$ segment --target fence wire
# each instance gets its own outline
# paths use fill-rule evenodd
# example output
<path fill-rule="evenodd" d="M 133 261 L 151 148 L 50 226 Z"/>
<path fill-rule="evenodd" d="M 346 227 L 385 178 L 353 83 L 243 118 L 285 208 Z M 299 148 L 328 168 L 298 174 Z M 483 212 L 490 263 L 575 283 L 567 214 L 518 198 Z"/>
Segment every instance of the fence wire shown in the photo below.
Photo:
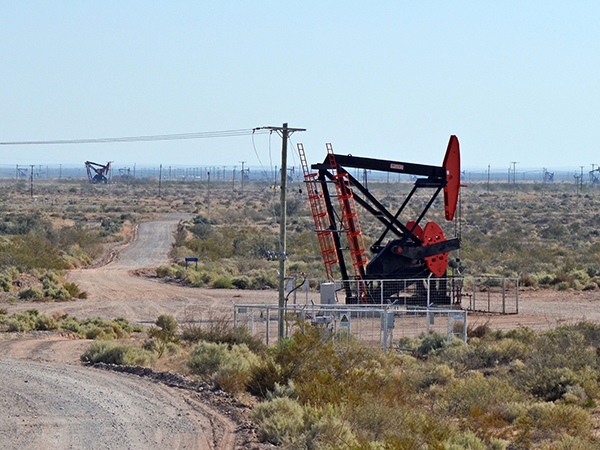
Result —
<path fill-rule="evenodd" d="M 298 330 L 303 330 L 307 326 L 320 329 L 328 333 L 335 339 L 357 339 L 371 346 L 379 347 L 385 350 L 402 348 L 402 338 L 414 338 L 435 333 L 444 334 L 449 342 L 454 336 L 466 342 L 467 320 L 467 311 L 456 309 L 426 308 L 406 308 L 398 306 L 374 307 L 353 306 L 349 305 L 292 304 L 284 308 L 285 326 L 285 336 L 289 336 Z M 278 305 L 234 305 L 234 327 L 246 327 L 252 335 L 269 345 L 276 343 L 278 339 L 278 317 L 280 309 Z"/>
<path fill-rule="evenodd" d="M 407 307 L 449 307 L 494 314 L 519 314 L 519 287 L 518 278 L 485 277 L 449 277 L 443 278 L 393 280 L 339 281 L 328 283 L 310 279 L 287 278 L 288 304 L 338 304 L 343 303 L 360 304 L 361 306 L 388 305 Z"/>

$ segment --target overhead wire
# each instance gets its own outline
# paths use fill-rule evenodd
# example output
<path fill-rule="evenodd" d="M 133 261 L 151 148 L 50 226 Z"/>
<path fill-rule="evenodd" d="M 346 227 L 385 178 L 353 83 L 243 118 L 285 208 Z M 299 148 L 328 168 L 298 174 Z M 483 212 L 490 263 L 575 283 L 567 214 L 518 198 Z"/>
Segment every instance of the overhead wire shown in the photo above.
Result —
<path fill-rule="evenodd" d="M 259 162 L 264 175 L 267 180 L 269 179 L 269 176 L 259 156 L 258 152 L 256 148 L 254 137 L 256 129 L 254 129 L 252 133 L 252 142 L 255 154 Z"/>
<path fill-rule="evenodd" d="M 230 137 L 242 136 L 258 134 L 266 134 L 269 130 L 253 129 L 240 129 L 236 130 L 212 131 L 206 132 L 184 133 L 173 134 L 151 135 L 119 137 L 96 138 L 74 139 L 44 140 L 32 141 L 16 141 L 0 142 L 0 145 L 49 145 L 72 144 L 110 143 L 129 142 L 167 141 L 172 140 L 181 140 L 209 138 Z"/>

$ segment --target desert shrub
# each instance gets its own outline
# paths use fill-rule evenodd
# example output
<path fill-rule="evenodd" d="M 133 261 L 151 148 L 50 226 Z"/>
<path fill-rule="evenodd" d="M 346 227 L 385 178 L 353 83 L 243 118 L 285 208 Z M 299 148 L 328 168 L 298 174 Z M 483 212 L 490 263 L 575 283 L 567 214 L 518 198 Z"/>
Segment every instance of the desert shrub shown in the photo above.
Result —
<path fill-rule="evenodd" d="M 282 381 L 281 368 L 270 358 L 263 358 L 252 369 L 250 379 L 248 383 L 248 391 L 255 396 L 263 398 L 269 398 L 280 388 L 282 384 L 285 386 L 293 385 L 293 381 L 289 380 L 287 384 Z M 297 398 L 297 393 L 294 387 L 294 398 Z M 274 395 L 276 397 L 282 395 Z"/>
<path fill-rule="evenodd" d="M 213 281 L 212 287 L 216 289 L 231 289 L 234 287 L 231 279 L 227 277 L 220 277 Z"/>
<path fill-rule="evenodd" d="M 7 325 L 8 331 L 30 331 L 36 329 L 37 321 L 40 316 L 39 310 L 35 309 L 30 309 L 25 311 L 17 313 L 12 314 L 7 321 Z"/>
<path fill-rule="evenodd" d="M 458 434 L 449 439 L 448 445 L 445 450 L 488 450 L 487 446 L 485 445 L 483 441 L 476 436 L 472 431 L 468 431 L 463 433 Z"/>
<path fill-rule="evenodd" d="M 35 330 L 45 331 L 58 329 L 59 327 L 57 320 L 50 316 L 42 315 L 37 317 L 35 326 Z"/>
<path fill-rule="evenodd" d="M 420 342 L 415 351 L 420 355 L 425 356 L 434 354 L 447 346 L 447 341 L 446 336 L 439 333 L 435 333 L 428 336 L 423 337 Z"/>
<path fill-rule="evenodd" d="M 161 333 L 170 339 L 173 339 L 178 330 L 178 324 L 174 317 L 169 315 L 161 315 L 156 319 L 155 325 L 160 328 Z"/>
<path fill-rule="evenodd" d="M 233 277 L 231 281 L 233 285 L 234 286 L 239 289 L 247 289 L 251 287 L 251 281 L 249 277 L 245 276 L 236 276 L 238 277 Z"/>
<path fill-rule="evenodd" d="M 159 359 L 164 353 L 169 351 L 169 347 L 173 351 L 178 345 L 178 340 L 175 336 L 178 329 L 177 321 L 171 315 L 160 315 L 156 321 L 154 326 L 148 329 L 148 333 L 149 339 L 145 341 L 143 348 L 150 351 L 157 353 Z M 174 344 L 171 346 L 168 344 Z"/>
<path fill-rule="evenodd" d="M 518 391 L 516 387 L 509 382 L 493 376 L 485 378 L 482 373 L 473 371 L 468 373 L 467 377 L 460 379 L 456 379 L 450 384 L 446 386 L 445 390 L 441 393 L 442 399 L 446 401 L 447 409 L 451 415 L 468 417 L 474 414 L 479 415 L 495 415 L 501 406 L 506 403 L 522 401 L 526 399 L 526 395 Z"/>
<path fill-rule="evenodd" d="M 533 423 L 534 429 L 531 436 L 534 440 L 538 440 L 558 437 L 561 433 L 566 433 L 573 436 L 585 436 L 590 434 L 590 417 L 588 412 L 582 409 L 572 405 L 549 403 L 535 403 L 529 406 L 526 417 L 520 424 L 517 420 L 517 426 L 529 423 Z"/>
<path fill-rule="evenodd" d="M 117 339 L 117 335 L 112 328 L 101 327 L 97 325 L 93 324 L 86 324 L 82 331 L 84 339 L 99 340 L 113 340 Z"/>
<path fill-rule="evenodd" d="M 43 294 L 44 297 L 51 298 L 58 300 L 67 300 L 71 299 L 71 295 L 69 291 L 63 287 L 62 288 L 55 287 L 51 288 L 44 289 Z"/>
<path fill-rule="evenodd" d="M 130 333 L 134 331 L 128 320 L 123 317 L 117 317 L 111 322 L 117 325 L 126 333 Z M 126 337 L 128 336 L 123 336 Z"/>
<path fill-rule="evenodd" d="M 100 318 L 90 318 L 82 321 L 81 323 L 82 331 L 81 332 L 86 339 L 108 340 L 121 339 L 129 337 L 129 324 L 125 319 L 110 321 Z"/>
<path fill-rule="evenodd" d="M 0 273 L 0 289 L 5 292 L 10 292 L 14 289 L 13 285 L 13 281 L 19 276 L 19 272 L 16 268 L 11 266 L 12 267 L 8 267 L 1 272 Z"/>
<path fill-rule="evenodd" d="M 383 354 L 363 346 L 349 336 L 333 340 L 330 333 L 318 328 L 308 328 L 304 332 L 298 331 L 291 337 L 280 341 L 271 351 L 274 363 L 280 368 L 281 384 L 285 384 L 289 380 L 294 381 L 301 403 L 310 403 L 317 406 L 323 406 L 329 403 L 337 404 L 354 398 L 388 383 L 391 378 L 386 372 L 379 369 L 384 362 Z"/>
<path fill-rule="evenodd" d="M 60 281 L 60 273 L 54 270 L 49 270 L 40 277 L 40 281 L 41 281 L 44 289 L 58 288 Z"/>
<path fill-rule="evenodd" d="M 176 268 L 172 266 L 161 266 L 156 269 L 157 277 L 160 278 L 174 278 L 178 275 L 177 274 L 178 269 L 182 269 L 180 267 Z"/>
<path fill-rule="evenodd" d="M 467 334 L 468 338 L 476 337 L 477 338 L 481 338 L 489 334 L 491 331 L 490 325 L 486 323 L 484 324 L 478 325 L 473 327 L 469 326 L 467 330 Z"/>
<path fill-rule="evenodd" d="M 577 385 L 583 388 L 591 399 L 599 394 L 598 385 L 592 374 L 598 371 L 599 365 L 596 347 L 591 344 L 597 343 L 598 335 L 597 327 L 580 325 L 576 326 L 569 325 L 542 333 L 533 341 L 528 352 L 523 358 L 523 364 L 516 366 L 510 374 L 515 383 L 519 383 L 535 396 L 546 401 L 555 401 L 561 398 Z"/>
<path fill-rule="evenodd" d="M 137 347 L 109 342 L 93 342 L 86 352 L 80 358 L 83 363 L 94 363 L 103 362 L 109 364 L 149 366 L 154 360 L 154 356 L 152 353 Z"/>
<path fill-rule="evenodd" d="M 275 272 L 269 271 L 270 272 L 259 270 L 252 270 L 247 274 L 251 281 L 251 289 L 257 289 L 278 288 L 277 274 Z"/>
<path fill-rule="evenodd" d="M 0 242 L 0 267 L 6 267 L 15 266 L 20 272 L 24 272 L 38 268 L 54 269 L 61 270 L 65 267 L 64 262 L 57 247 L 45 238 L 32 235 L 18 235 L 8 238 L 3 238 Z"/>
<path fill-rule="evenodd" d="M 20 291 L 18 295 L 20 299 L 26 300 L 39 299 L 44 298 L 44 293 L 42 290 L 35 288 L 28 288 Z"/>
<path fill-rule="evenodd" d="M 454 379 L 455 372 L 452 368 L 445 364 L 434 363 L 423 368 L 422 378 L 418 381 L 421 388 L 428 387 L 435 385 L 445 385 Z"/>
<path fill-rule="evenodd" d="M 360 404 L 348 406 L 344 417 L 350 424 L 362 448 L 391 448 L 395 449 L 432 448 L 446 448 L 446 442 L 450 435 L 451 429 L 445 421 L 437 418 L 424 408 L 419 408 L 414 404 L 407 404 L 402 401 L 395 402 L 384 396 L 373 397 L 368 394 Z M 397 426 L 400 422 L 403 426 Z"/>
<path fill-rule="evenodd" d="M 289 448 L 303 448 L 307 449 L 351 447 L 357 444 L 352 432 L 347 424 L 340 420 L 339 416 L 333 408 L 317 408 L 300 404 L 294 400 L 286 397 L 281 397 L 269 402 L 258 403 L 253 410 L 251 416 L 258 425 L 258 435 L 261 440 L 280 446 L 285 446 Z"/>
<path fill-rule="evenodd" d="M 554 442 L 548 442 L 541 445 L 540 448 L 542 450 L 595 450 L 599 447 L 597 441 L 590 439 L 583 438 L 578 436 L 572 436 L 568 434 L 561 434 L 558 439 Z"/>
<path fill-rule="evenodd" d="M 81 292 L 77 284 L 73 283 L 64 283 L 63 287 L 69 294 L 71 299 L 72 298 L 78 298 L 81 293 Z"/>
<path fill-rule="evenodd" d="M 232 321 L 225 317 L 211 319 L 204 327 L 199 325 L 192 324 L 188 324 L 183 328 L 182 339 L 194 342 L 203 341 L 219 343 L 224 343 L 230 345 L 237 345 L 244 344 L 254 352 L 260 354 L 266 352 L 266 345 L 260 340 L 251 335 L 247 328 L 243 327 L 234 328 Z"/>
<path fill-rule="evenodd" d="M 73 332 L 77 334 L 81 334 L 82 330 L 82 327 L 78 320 L 74 318 L 68 317 L 64 317 L 60 322 L 60 328 L 64 330 Z"/>
<path fill-rule="evenodd" d="M 441 360 L 449 364 L 462 370 L 475 370 L 492 368 L 507 365 L 514 361 L 524 358 L 529 350 L 527 344 L 514 339 L 507 338 L 499 339 L 493 339 L 493 335 L 486 338 L 478 339 L 472 339 L 469 346 L 465 346 L 455 347 L 448 350 L 441 356 Z"/>
<path fill-rule="evenodd" d="M 170 355 L 178 355 L 181 351 L 181 345 L 177 342 L 168 342 L 166 345 L 166 352 Z"/>
<path fill-rule="evenodd" d="M 225 344 L 221 344 L 206 342 L 200 342 L 193 349 L 188 362 L 188 366 L 193 374 L 199 375 L 206 381 L 211 382 L 229 392 L 239 392 L 245 390 L 250 380 L 253 367 L 259 364 L 258 358 L 245 344 L 229 346 Z"/>

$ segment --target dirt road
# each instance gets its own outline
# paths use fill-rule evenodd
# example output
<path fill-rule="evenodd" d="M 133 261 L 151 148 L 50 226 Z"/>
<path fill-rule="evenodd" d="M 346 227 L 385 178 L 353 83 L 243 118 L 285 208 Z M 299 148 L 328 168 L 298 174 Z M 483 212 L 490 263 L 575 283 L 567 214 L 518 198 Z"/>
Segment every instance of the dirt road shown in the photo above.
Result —
<path fill-rule="evenodd" d="M 56 449 L 71 448 L 94 449 L 240 449 L 240 435 L 235 424 L 231 419 L 203 401 L 197 393 L 172 388 L 132 375 L 109 372 L 81 366 L 78 359 L 90 342 L 62 336 L 31 333 L 27 336 L 16 334 L 0 336 L 0 441 L 5 449 Z M 133 270 L 142 267 L 155 267 L 168 262 L 167 255 L 173 240 L 173 233 L 180 217 L 169 216 L 154 222 L 142 223 L 137 231 L 137 239 L 119 253 L 113 261 L 105 266 L 69 272 L 68 278 L 90 294 L 88 299 L 61 303 L 24 303 L 6 306 L 10 313 L 34 307 L 46 314 L 64 312 L 80 318 L 100 316 L 106 318 L 127 317 L 132 323 L 153 323 L 160 314 L 172 314 L 180 321 L 192 316 L 199 319 L 215 312 L 231 312 L 231 301 L 236 294 L 231 291 L 208 291 L 168 285 L 129 274 Z"/>
<path fill-rule="evenodd" d="M 147 268 L 155 268 L 169 262 L 167 255 L 174 240 L 173 234 L 182 215 L 168 215 L 158 220 L 140 224 L 132 244 L 123 248 L 109 264 L 99 267 L 69 271 L 67 278 L 88 293 L 88 299 L 70 302 L 54 303 L 25 302 L 7 306 L 9 313 L 37 307 L 43 314 L 52 314 L 62 312 L 78 318 L 97 317 L 112 319 L 121 316 L 127 318 L 131 323 L 146 325 L 153 323 L 160 314 L 172 314 L 180 323 L 189 319 L 198 320 L 205 320 L 216 315 L 233 315 L 232 302 L 241 303 L 277 303 L 277 291 L 246 291 L 190 288 L 172 284 L 168 284 L 145 277 L 132 276 L 132 271 Z"/>
<path fill-rule="evenodd" d="M 67 448 L 90 449 L 198 449 L 231 448 L 232 423 L 215 412 L 199 413 L 199 407 L 188 394 L 141 378 L 89 368 L 2 358 L 0 362 L 0 439 L 4 449 L 63 449 Z M 228 445 L 220 447 L 213 423 L 219 421 Z"/>

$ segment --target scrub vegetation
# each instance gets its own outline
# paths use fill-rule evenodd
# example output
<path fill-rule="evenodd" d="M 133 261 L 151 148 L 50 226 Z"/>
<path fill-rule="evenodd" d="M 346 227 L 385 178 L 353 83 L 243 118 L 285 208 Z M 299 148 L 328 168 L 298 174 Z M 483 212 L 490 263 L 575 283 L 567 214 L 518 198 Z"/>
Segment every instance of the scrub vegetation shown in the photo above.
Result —
<path fill-rule="evenodd" d="M 329 449 L 599 449 L 600 409 L 600 325 L 584 322 L 538 333 L 527 328 L 503 332 L 492 330 L 484 325 L 468 330 L 468 345 L 432 335 L 402 341 L 401 350 L 382 353 L 345 336 L 339 337 L 310 326 L 268 349 L 243 329 L 233 329 L 228 319 L 212 320 L 205 325 L 177 324 L 172 317 L 162 315 L 146 333 L 136 333 L 124 319 L 80 321 L 66 316 L 46 317 L 33 309 L 10 315 L 0 308 L 0 328 L 6 331 L 63 330 L 96 340 L 81 359 L 90 363 L 132 364 L 171 369 L 212 384 L 249 404 L 261 439 L 284 448 Z M 278 252 L 278 191 L 255 184 L 251 193 L 233 192 L 227 183 L 214 183 L 210 197 L 203 181 L 185 183 L 165 182 L 158 197 L 155 179 L 95 187 L 69 180 L 39 187 L 37 203 L 28 198 L 28 186 L 18 181 L 1 186 L 0 207 L 4 214 L 0 228 L 0 285 L 11 297 L 5 301 L 78 298 L 83 293 L 63 280 L 64 269 L 88 265 L 101 255 L 105 245 L 121 241 L 132 223 L 162 212 L 188 212 L 193 219 L 180 223 L 172 253 L 174 264 L 156 269 L 159 277 L 172 282 L 223 289 L 266 289 L 277 284 L 277 264 L 266 257 L 269 252 Z M 597 290 L 600 282 L 600 191 L 595 186 L 576 187 L 568 184 L 475 184 L 464 190 L 461 202 L 462 225 L 444 223 L 442 200 L 437 200 L 424 221 L 434 220 L 443 226 L 447 237 L 461 236 L 461 253 L 451 255 L 451 267 L 464 274 L 514 276 L 528 289 Z M 287 274 L 303 273 L 312 278 L 322 278 L 322 264 L 310 212 L 299 182 L 288 208 Z M 399 204 L 412 185 L 405 183 L 372 183 L 370 187 L 386 206 Z M 381 228 L 374 218 L 362 213 L 360 217 L 367 248 Z M 417 197 L 414 207 L 408 206 L 406 220 L 415 218 L 421 205 Z M 198 257 L 198 268 L 185 265 L 185 258 Z"/>
<path fill-rule="evenodd" d="M 337 336 L 321 328 L 308 326 L 269 349 L 242 328 L 234 329 L 226 318 L 214 319 L 203 325 L 187 324 L 180 328 L 171 316 L 161 316 L 142 343 L 95 342 L 82 357 L 82 361 L 154 366 L 161 360 L 161 367 L 176 367 L 180 373 L 208 383 L 237 397 L 252 406 L 251 418 L 255 423 L 261 440 L 285 448 L 304 449 L 595 449 L 600 445 L 596 430 L 600 425 L 600 413 L 597 405 L 600 398 L 600 325 L 584 322 L 538 333 L 526 328 L 503 332 L 490 330 L 485 324 L 469 330 L 468 344 L 458 341 L 447 342 L 444 335 L 434 335 L 403 339 L 401 351 L 381 352 L 346 336 Z"/>

